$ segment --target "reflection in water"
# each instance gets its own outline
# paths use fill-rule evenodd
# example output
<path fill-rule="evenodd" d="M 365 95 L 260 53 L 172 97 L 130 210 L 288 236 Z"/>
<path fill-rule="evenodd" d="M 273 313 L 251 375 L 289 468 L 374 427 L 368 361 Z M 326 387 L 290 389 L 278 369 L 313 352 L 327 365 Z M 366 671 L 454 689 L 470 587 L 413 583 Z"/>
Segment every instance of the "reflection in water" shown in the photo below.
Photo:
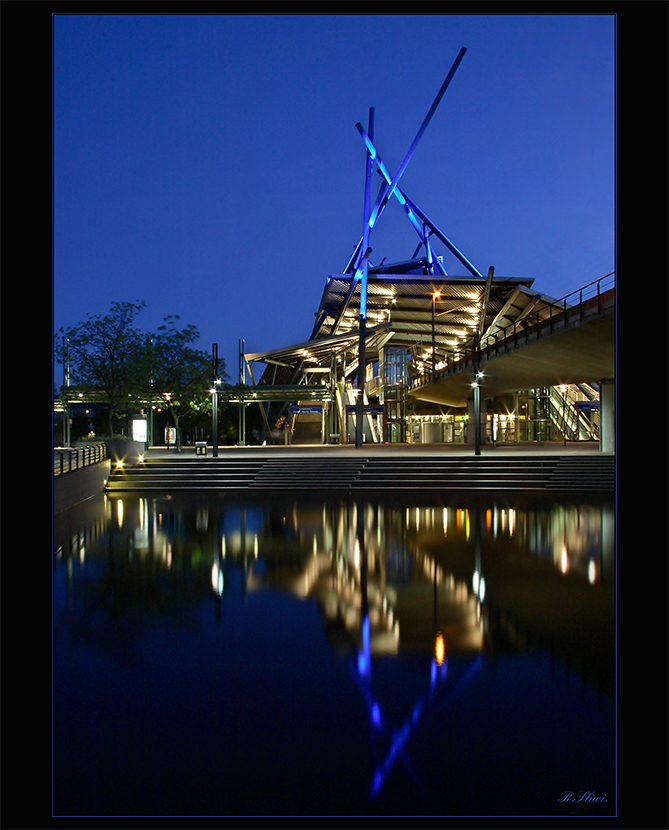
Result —
<path fill-rule="evenodd" d="M 239 501 L 229 498 L 151 497 L 104 498 L 96 515 L 79 519 L 68 510 L 69 527 L 56 527 L 56 566 L 55 623 L 79 647 L 102 649 L 123 665 L 134 667 L 151 661 L 143 651 L 147 632 L 177 630 L 205 638 L 209 623 L 200 610 L 207 607 L 220 636 L 233 636 L 222 628 L 226 602 L 277 593 L 315 603 L 331 654 L 347 665 L 368 717 L 371 766 L 367 791 L 373 810 L 398 762 L 420 791 L 424 789 L 408 747 L 426 723 L 444 723 L 450 704 L 472 692 L 486 665 L 495 670 L 510 655 L 523 654 L 536 634 L 535 658 L 550 653 L 553 669 L 555 655 L 573 671 L 595 683 L 601 694 L 613 693 L 613 633 L 614 521 L 612 504 L 501 505 L 487 502 L 402 504 L 365 499 L 299 500 L 294 498 Z M 390 660 L 413 660 L 411 691 L 384 682 Z M 295 629 L 286 618 L 286 638 L 295 637 Z M 556 806 L 546 800 L 546 816 Z M 560 792 L 570 783 L 555 783 Z"/>

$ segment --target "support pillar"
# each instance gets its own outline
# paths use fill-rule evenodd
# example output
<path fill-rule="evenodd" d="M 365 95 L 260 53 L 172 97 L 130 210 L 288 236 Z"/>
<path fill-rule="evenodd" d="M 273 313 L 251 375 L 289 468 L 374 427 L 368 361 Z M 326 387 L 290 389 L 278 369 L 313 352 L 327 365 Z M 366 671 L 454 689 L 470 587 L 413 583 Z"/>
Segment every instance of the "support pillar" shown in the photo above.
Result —
<path fill-rule="evenodd" d="M 468 422 L 467 439 L 468 445 L 474 446 L 476 455 L 480 454 L 480 447 L 486 443 L 486 419 L 487 413 L 485 400 L 481 400 L 480 395 L 480 387 L 475 387 L 473 391 L 473 396 L 467 403 Z M 478 421 L 478 431 L 477 428 L 477 419 Z"/>
<path fill-rule="evenodd" d="M 604 379 L 600 381 L 600 451 L 615 453 L 615 427 L 616 423 L 615 418 L 615 379 Z"/>

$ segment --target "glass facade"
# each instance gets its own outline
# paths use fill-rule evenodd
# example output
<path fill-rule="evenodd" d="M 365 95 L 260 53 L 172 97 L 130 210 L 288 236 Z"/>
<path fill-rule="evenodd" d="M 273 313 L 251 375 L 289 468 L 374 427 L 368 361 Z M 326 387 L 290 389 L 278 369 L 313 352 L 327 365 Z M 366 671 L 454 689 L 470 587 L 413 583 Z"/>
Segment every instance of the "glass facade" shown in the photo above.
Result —
<path fill-rule="evenodd" d="M 599 397 L 595 390 L 589 387 L 584 392 L 578 385 L 566 385 L 558 387 L 543 387 L 524 390 L 515 394 L 512 399 L 506 401 L 506 408 L 497 400 L 487 401 L 486 425 L 486 444 L 527 442 L 594 441 L 599 439 L 600 424 Z M 407 414 L 407 440 L 412 443 L 467 443 L 470 418 L 464 410 L 453 410 L 449 413 L 431 414 Z"/>
<path fill-rule="evenodd" d="M 382 352 L 382 359 L 379 365 L 379 373 L 381 380 L 379 394 L 380 400 L 384 405 L 384 441 L 388 443 L 405 443 L 408 439 L 407 433 L 406 402 L 408 379 L 408 350 L 404 348 L 384 348 Z"/>

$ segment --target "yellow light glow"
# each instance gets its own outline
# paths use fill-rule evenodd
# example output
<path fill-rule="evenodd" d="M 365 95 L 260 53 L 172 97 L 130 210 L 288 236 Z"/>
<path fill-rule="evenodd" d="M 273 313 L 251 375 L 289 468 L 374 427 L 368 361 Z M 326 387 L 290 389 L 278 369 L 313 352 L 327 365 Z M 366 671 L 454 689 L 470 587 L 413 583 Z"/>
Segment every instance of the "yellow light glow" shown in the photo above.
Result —
<path fill-rule="evenodd" d="M 440 631 L 436 636 L 435 643 L 435 658 L 437 662 L 437 665 L 441 667 L 443 664 L 445 656 L 445 644 L 443 636 Z"/>

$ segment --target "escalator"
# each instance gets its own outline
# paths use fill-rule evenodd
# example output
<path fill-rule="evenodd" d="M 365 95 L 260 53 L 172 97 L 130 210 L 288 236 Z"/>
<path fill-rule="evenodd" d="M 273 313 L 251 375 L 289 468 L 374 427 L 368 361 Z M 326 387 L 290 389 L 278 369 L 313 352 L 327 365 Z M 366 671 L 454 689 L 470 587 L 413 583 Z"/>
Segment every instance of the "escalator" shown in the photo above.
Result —
<path fill-rule="evenodd" d="M 574 384 L 563 387 L 550 387 L 549 408 L 549 414 L 552 424 L 567 441 L 576 441 L 580 440 L 595 441 L 599 440 L 599 393 L 594 384 Z"/>

